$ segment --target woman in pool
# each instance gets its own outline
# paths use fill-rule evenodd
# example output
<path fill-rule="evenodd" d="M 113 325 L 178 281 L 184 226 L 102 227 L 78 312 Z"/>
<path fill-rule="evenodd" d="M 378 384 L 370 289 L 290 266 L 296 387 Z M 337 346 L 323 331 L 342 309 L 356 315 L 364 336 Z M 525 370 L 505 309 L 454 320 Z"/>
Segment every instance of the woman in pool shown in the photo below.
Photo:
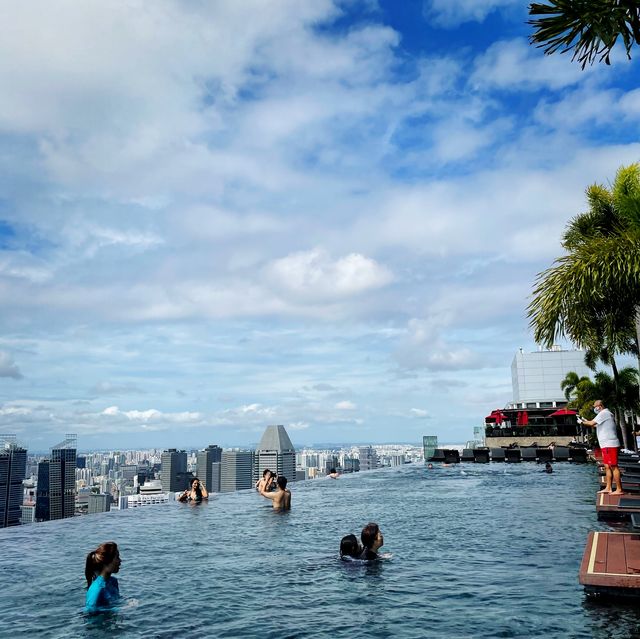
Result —
<path fill-rule="evenodd" d="M 105 542 L 87 555 L 85 567 L 85 575 L 87 582 L 87 591 L 85 612 L 94 613 L 111 608 L 119 599 L 119 587 L 117 579 L 111 575 L 119 571 L 121 563 L 118 547 L 115 542 Z"/>
<path fill-rule="evenodd" d="M 204 486 L 197 477 L 191 480 L 191 487 L 183 492 L 178 501 L 188 501 L 196 503 L 199 503 L 208 498 L 208 492 Z"/>
<path fill-rule="evenodd" d="M 360 555 L 360 559 L 369 560 L 374 560 L 378 558 L 378 549 L 384 545 L 384 539 L 377 523 L 368 523 L 363 529 L 361 533 L 361 540 L 363 545 L 363 549 Z"/>
<path fill-rule="evenodd" d="M 350 558 L 358 559 L 362 551 L 362 549 L 355 535 L 350 534 L 343 537 L 340 543 L 340 553 L 341 559 Z"/>

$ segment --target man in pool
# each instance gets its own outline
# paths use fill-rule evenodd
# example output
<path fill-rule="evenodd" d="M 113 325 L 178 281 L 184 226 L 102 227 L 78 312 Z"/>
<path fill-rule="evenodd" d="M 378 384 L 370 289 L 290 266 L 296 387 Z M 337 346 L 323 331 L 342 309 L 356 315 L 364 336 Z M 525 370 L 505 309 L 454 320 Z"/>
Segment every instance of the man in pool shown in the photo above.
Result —
<path fill-rule="evenodd" d="M 262 496 L 272 500 L 273 509 L 282 511 L 291 509 L 291 494 L 287 487 L 287 478 L 283 476 L 279 476 L 276 481 L 277 489 L 275 492 L 267 492 L 261 488 L 260 493 Z"/>
<path fill-rule="evenodd" d="M 592 420 L 588 420 L 578 417 L 578 421 L 583 425 L 596 428 L 596 432 L 599 445 L 602 451 L 602 460 L 605 467 L 606 484 L 604 489 L 598 492 L 607 494 L 622 495 L 621 480 L 620 471 L 618 465 L 618 450 L 620 443 L 617 436 L 616 425 L 612 413 L 606 408 L 601 400 L 595 400 L 593 406 L 596 417 Z M 612 491 L 612 484 L 614 481 L 616 485 L 616 490 Z"/>
<path fill-rule="evenodd" d="M 333 479 L 338 479 L 340 475 L 336 470 L 335 468 L 331 468 L 329 474 L 328 473 L 327 477 Z"/>

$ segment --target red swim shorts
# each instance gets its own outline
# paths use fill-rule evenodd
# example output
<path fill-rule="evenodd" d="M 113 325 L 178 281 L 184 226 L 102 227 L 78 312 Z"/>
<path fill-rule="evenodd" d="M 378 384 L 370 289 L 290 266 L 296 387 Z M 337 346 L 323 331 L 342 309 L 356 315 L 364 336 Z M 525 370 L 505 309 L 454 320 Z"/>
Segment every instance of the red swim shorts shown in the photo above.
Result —
<path fill-rule="evenodd" d="M 602 458 L 603 464 L 610 466 L 618 466 L 618 447 L 606 447 L 602 449 Z"/>

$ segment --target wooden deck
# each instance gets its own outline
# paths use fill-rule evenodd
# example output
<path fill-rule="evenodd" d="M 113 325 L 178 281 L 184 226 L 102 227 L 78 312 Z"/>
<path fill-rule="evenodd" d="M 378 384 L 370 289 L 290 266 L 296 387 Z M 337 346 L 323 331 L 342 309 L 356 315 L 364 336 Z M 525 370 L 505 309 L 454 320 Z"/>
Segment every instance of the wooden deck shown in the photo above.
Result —
<path fill-rule="evenodd" d="M 599 520 L 612 519 L 630 519 L 630 515 L 634 513 L 640 513 L 640 495 L 636 494 L 631 494 L 615 495 L 598 493 L 596 496 L 596 507 L 597 515 Z"/>
<path fill-rule="evenodd" d="M 588 533 L 587 542 L 579 573 L 579 583 L 584 586 L 588 594 L 611 595 L 618 597 L 640 597 L 640 534 L 611 532 L 592 532 Z"/>

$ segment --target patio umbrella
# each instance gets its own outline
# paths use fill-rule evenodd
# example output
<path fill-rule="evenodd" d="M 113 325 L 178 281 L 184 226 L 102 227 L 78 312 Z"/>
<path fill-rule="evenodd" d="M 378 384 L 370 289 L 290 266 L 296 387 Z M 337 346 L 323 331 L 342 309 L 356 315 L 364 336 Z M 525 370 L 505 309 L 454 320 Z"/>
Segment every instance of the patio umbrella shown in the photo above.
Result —
<path fill-rule="evenodd" d="M 550 414 L 548 417 L 552 417 L 565 416 L 576 415 L 577 413 L 576 411 L 569 409 L 565 408 L 561 408 Z"/>
<path fill-rule="evenodd" d="M 520 425 L 524 426 L 529 424 L 529 421 L 528 414 L 526 411 L 522 411 L 522 413 Z"/>

